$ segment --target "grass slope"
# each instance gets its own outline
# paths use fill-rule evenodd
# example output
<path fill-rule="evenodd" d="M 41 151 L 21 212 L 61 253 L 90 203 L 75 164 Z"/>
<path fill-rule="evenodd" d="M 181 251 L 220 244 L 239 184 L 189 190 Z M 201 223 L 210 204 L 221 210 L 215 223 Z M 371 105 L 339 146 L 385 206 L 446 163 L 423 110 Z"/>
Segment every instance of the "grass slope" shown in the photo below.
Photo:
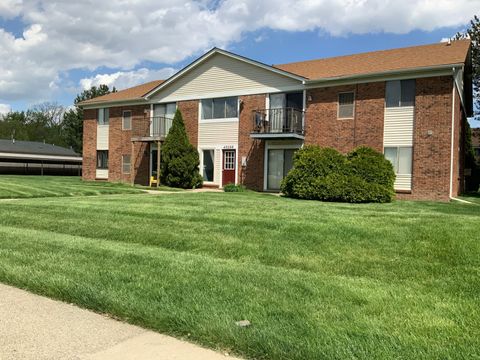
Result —
<path fill-rule="evenodd" d="M 130 195 L 115 197 L 22 200 L 0 204 L 0 281 L 70 302 L 166 333 L 182 337 L 210 346 L 230 350 L 250 358 L 269 359 L 395 359 L 429 358 L 456 359 L 480 357 L 480 249 L 478 231 L 479 205 L 400 202 L 383 205 L 354 205 L 300 201 L 252 193 L 198 193 L 160 196 Z M 253 323 L 250 328 L 238 328 L 233 322 L 246 318 Z"/>
<path fill-rule="evenodd" d="M 78 177 L 44 176 L 28 176 L 6 175 L 0 175 L 0 199 L 15 198 L 55 197 L 76 196 L 83 196 L 109 194 L 126 194 L 139 193 L 143 192 L 144 187 L 134 187 L 128 184 L 103 182 L 83 181 Z M 160 190 L 176 190 L 166 187 L 160 187 Z"/>

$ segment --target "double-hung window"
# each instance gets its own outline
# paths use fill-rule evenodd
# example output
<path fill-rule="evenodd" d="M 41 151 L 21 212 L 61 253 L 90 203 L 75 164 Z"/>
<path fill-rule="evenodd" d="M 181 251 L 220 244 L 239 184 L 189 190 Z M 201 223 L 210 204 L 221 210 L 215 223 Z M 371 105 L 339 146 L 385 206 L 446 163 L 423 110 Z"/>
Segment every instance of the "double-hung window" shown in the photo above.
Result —
<path fill-rule="evenodd" d="M 395 174 L 400 175 L 408 175 L 412 174 L 412 147 L 404 147 L 401 146 L 397 147 L 385 147 L 384 152 L 385 158 L 391 162 L 394 168 Z"/>
<path fill-rule="evenodd" d="M 125 130 L 131 130 L 132 122 L 132 112 L 128 110 L 129 111 L 123 111 L 122 122 L 122 129 Z"/>
<path fill-rule="evenodd" d="M 123 155 L 122 158 L 122 170 L 123 174 L 130 174 L 131 168 L 131 155 Z"/>
<path fill-rule="evenodd" d="M 386 108 L 397 107 L 414 106 L 415 102 L 415 79 L 411 80 L 401 80 L 387 81 L 386 86 Z"/>
<path fill-rule="evenodd" d="M 99 108 L 97 111 L 97 121 L 98 125 L 108 125 L 109 123 L 109 108 Z"/>
<path fill-rule="evenodd" d="M 201 115 L 201 119 L 205 120 L 210 119 L 238 118 L 238 97 L 228 97 L 226 98 L 221 98 L 207 99 L 201 100 L 202 110 Z"/>
<path fill-rule="evenodd" d="M 97 150 L 97 164 L 96 168 L 98 169 L 107 170 L 108 168 L 108 150 Z"/>
<path fill-rule="evenodd" d="M 355 97 L 354 92 L 345 92 L 343 93 L 339 93 L 338 96 L 338 118 L 340 119 L 344 119 L 353 118 L 354 116 L 354 103 Z"/>

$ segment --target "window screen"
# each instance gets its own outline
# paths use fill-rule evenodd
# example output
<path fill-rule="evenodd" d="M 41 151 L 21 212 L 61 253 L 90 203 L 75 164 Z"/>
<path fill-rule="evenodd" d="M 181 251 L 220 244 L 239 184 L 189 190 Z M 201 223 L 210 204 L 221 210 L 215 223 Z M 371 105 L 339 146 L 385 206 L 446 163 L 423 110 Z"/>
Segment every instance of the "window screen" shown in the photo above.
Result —
<path fill-rule="evenodd" d="M 402 80 L 388 81 L 386 84 L 386 107 L 395 107 L 410 106 L 414 106 L 415 100 L 415 79 L 411 80 Z"/>
<path fill-rule="evenodd" d="M 98 150 L 97 153 L 97 169 L 108 169 L 108 151 L 106 150 Z"/>
<path fill-rule="evenodd" d="M 122 126 L 123 130 L 131 130 L 131 127 L 132 115 L 131 111 L 123 111 L 123 113 Z"/>
<path fill-rule="evenodd" d="M 97 123 L 100 125 L 108 125 L 109 123 L 109 109 L 107 108 L 101 108 L 97 110 Z"/>
<path fill-rule="evenodd" d="M 352 118 L 354 114 L 354 94 L 353 92 L 350 92 L 346 93 L 342 93 L 338 94 L 338 118 Z"/>
<path fill-rule="evenodd" d="M 123 155 L 122 158 L 122 170 L 124 174 L 129 174 L 131 170 L 131 155 Z"/>
<path fill-rule="evenodd" d="M 228 98 L 224 98 L 206 99 L 201 101 L 202 107 L 202 119 L 215 119 L 234 118 L 238 117 L 238 101 L 237 97 L 230 97 Z"/>

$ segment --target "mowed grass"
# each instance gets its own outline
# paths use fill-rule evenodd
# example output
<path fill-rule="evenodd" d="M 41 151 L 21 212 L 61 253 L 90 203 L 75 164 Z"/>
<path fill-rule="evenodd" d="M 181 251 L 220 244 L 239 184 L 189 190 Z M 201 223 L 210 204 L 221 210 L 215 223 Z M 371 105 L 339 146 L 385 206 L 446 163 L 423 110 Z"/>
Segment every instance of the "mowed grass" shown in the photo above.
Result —
<path fill-rule="evenodd" d="M 45 176 L 29 176 L 7 175 L 0 175 L 0 199 L 15 198 L 55 197 L 76 196 L 84 196 L 97 195 L 143 193 L 144 187 L 135 187 L 128 184 L 104 182 L 84 181 L 79 177 Z M 160 190 L 174 190 L 166 187 L 160 187 Z"/>
<path fill-rule="evenodd" d="M 301 201 L 254 193 L 184 193 L 155 196 L 136 194 L 119 197 L 89 197 L 31 199 L 0 203 L 0 281 L 116 317 L 129 322 L 249 358 L 268 359 L 480 359 L 480 205 L 447 203 L 399 202 L 382 205 L 355 205 Z M 246 328 L 236 326 L 235 321 L 249 319 L 253 325 Z"/>

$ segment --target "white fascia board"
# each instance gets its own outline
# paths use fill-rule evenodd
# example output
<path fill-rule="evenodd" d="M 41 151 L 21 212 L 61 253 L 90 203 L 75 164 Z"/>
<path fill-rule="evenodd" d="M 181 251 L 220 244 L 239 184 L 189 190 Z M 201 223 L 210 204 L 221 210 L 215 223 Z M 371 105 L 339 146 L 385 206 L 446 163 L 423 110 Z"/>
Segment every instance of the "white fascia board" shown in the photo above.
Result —
<path fill-rule="evenodd" d="M 440 76 L 451 76 L 453 67 L 463 66 L 463 64 L 454 64 L 450 65 L 443 65 L 435 67 L 426 67 L 411 69 L 399 70 L 375 73 L 350 76 L 343 76 L 311 80 L 307 80 L 305 84 L 307 88 L 327 87 L 332 86 L 374 82 L 383 81 L 417 78 L 422 78 Z"/>
<path fill-rule="evenodd" d="M 120 100 L 112 101 L 100 102 L 82 105 L 78 107 L 84 109 L 89 109 L 108 108 L 118 106 L 125 106 L 136 105 L 149 104 L 144 100 L 146 99 L 141 98 L 143 99 L 127 100 Z"/>
<path fill-rule="evenodd" d="M 196 67 L 202 63 L 215 54 L 221 54 L 228 57 L 250 64 L 281 75 L 287 77 L 297 80 L 302 83 L 307 79 L 305 78 L 273 67 L 239 55 L 223 50 L 216 48 L 214 48 L 208 52 L 197 59 L 188 65 L 152 90 L 143 97 L 147 100 L 156 93 L 170 84 L 183 75 L 187 72 Z"/>
<path fill-rule="evenodd" d="M 43 160 L 54 161 L 56 160 L 61 161 L 72 161 L 81 163 L 82 161 L 82 157 L 66 156 L 47 155 L 35 154 L 12 153 L 0 152 L 0 158 L 9 159 Z"/>

